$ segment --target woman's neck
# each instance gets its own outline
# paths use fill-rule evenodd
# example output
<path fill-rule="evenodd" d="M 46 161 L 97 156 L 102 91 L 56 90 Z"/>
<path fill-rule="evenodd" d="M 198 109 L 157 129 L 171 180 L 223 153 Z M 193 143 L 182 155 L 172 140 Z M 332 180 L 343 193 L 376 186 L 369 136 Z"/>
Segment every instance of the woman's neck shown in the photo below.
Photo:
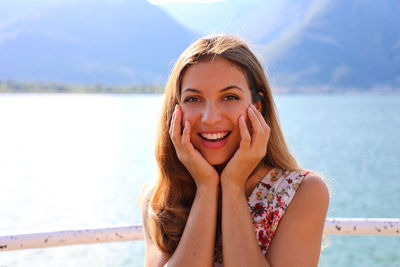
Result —
<path fill-rule="evenodd" d="M 273 167 L 268 165 L 261 161 L 258 165 L 254 170 L 250 176 L 249 176 L 245 185 L 245 190 L 247 198 L 250 195 L 256 186 L 273 168 Z"/>
<path fill-rule="evenodd" d="M 224 164 L 217 165 L 213 165 L 213 166 L 220 176 L 225 167 L 227 163 L 222 163 Z"/>

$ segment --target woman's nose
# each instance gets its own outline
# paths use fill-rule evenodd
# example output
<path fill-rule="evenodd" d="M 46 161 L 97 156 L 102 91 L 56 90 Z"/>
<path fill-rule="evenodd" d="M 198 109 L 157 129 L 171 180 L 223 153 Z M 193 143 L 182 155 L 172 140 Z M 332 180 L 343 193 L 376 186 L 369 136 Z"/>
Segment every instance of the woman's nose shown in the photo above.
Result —
<path fill-rule="evenodd" d="M 221 118 L 221 112 L 218 107 L 214 104 L 210 103 L 208 103 L 205 107 L 202 113 L 202 122 L 209 125 L 212 125 L 217 123 L 220 122 Z"/>

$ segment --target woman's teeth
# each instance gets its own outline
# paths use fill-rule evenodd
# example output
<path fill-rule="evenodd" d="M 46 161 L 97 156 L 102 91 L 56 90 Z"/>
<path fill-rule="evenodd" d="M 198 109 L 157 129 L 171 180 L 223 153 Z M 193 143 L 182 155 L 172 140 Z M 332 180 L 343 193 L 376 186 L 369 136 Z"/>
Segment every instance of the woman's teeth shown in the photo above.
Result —
<path fill-rule="evenodd" d="M 219 140 L 225 138 L 229 133 L 230 132 L 227 132 L 223 133 L 200 133 L 200 136 L 204 139 L 208 140 L 213 141 Z"/>

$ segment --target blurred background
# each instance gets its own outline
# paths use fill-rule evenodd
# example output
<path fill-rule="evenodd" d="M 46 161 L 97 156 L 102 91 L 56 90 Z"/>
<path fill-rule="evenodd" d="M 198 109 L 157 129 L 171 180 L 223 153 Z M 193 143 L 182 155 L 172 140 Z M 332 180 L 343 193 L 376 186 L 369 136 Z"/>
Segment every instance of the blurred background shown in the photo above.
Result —
<path fill-rule="evenodd" d="M 141 224 L 140 209 L 135 202 L 143 185 L 156 177 L 156 170 L 153 148 L 164 85 L 175 60 L 190 43 L 203 35 L 222 32 L 237 35 L 249 43 L 264 65 L 274 93 L 283 130 L 294 154 L 304 168 L 321 171 L 332 188 L 332 193 L 328 217 L 365 217 L 400 218 L 400 185 L 397 172 L 400 160 L 400 29 L 400 2 L 396 0 L 371 1 L 317 0 L 282 1 L 274 0 L 165 1 L 159 0 L 36 0 L 0 0 L 0 200 L 0 235 Z M 143 266 L 144 241 L 127 242 L 0 252 L 0 266 Z M 329 246 L 321 252 L 320 266 L 400 266 L 400 238 L 396 236 L 331 236 Z"/>

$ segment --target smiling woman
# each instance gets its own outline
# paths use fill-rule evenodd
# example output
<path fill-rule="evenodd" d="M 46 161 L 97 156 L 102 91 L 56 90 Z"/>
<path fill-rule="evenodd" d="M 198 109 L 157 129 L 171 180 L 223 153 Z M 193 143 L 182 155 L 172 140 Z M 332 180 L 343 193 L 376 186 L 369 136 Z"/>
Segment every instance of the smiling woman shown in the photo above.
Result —
<path fill-rule="evenodd" d="M 190 67 L 183 76 L 181 85 L 182 89 L 180 104 L 183 115 L 182 122 L 188 121 L 191 127 L 190 135 L 190 139 L 193 144 L 211 165 L 218 165 L 227 162 L 230 156 L 237 150 L 240 140 L 240 135 L 238 126 L 239 116 L 246 116 L 246 110 L 252 102 L 251 93 L 244 73 L 235 65 L 228 60 L 216 55 L 215 59 L 204 59 L 200 62 Z"/>
<path fill-rule="evenodd" d="M 142 206 L 146 246 L 145 262 L 147 266 L 222 266 L 317 266 L 320 252 L 322 232 L 329 201 L 329 195 L 323 180 L 311 171 L 303 170 L 289 152 L 280 129 L 273 99 L 263 68 L 246 44 L 236 37 L 225 35 L 214 35 L 199 39 L 185 50 L 175 64 L 166 87 L 165 98 L 159 128 L 156 155 L 159 171 L 158 179 L 154 185 L 150 185 L 144 190 Z"/>

